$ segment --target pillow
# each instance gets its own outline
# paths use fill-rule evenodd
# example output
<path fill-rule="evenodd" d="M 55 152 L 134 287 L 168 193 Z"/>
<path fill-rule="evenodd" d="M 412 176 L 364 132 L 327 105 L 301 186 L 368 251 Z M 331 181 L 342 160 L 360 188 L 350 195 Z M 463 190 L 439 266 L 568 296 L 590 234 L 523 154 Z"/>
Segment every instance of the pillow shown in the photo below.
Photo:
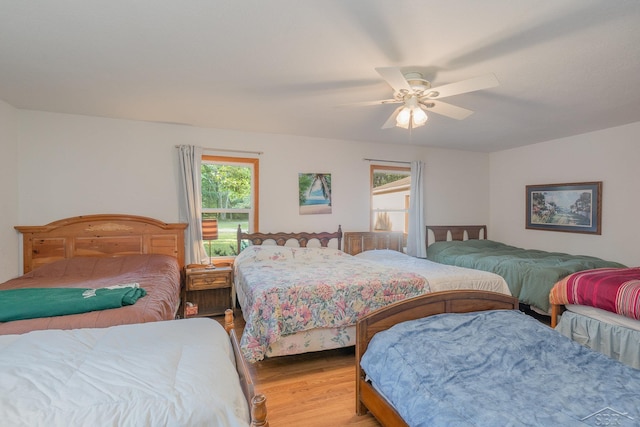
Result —
<path fill-rule="evenodd" d="M 322 247 L 313 247 L 311 248 L 308 247 L 304 248 L 291 248 L 296 262 L 306 262 L 325 261 L 329 261 L 337 257 L 348 256 L 346 253 L 338 249 Z"/>
<path fill-rule="evenodd" d="M 246 262 L 282 261 L 293 260 L 292 248 L 273 245 L 253 245 L 246 248 L 236 257 L 235 264 Z"/>
<path fill-rule="evenodd" d="M 404 253 L 392 250 L 382 249 L 378 250 L 369 250 L 356 254 L 355 257 L 368 260 L 375 261 L 387 261 L 392 260 L 403 261 L 411 257 Z"/>

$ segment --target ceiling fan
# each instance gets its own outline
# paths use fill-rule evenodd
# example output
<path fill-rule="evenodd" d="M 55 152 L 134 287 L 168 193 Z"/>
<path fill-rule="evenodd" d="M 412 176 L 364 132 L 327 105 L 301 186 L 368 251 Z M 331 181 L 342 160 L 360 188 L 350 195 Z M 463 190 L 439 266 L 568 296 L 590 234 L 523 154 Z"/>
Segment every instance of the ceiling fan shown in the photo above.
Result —
<path fill-rule="evenodd" d="M 490 74 L 432 88 L 430 82 L 424 79 L 423 75 L 418 72 L 403 72 L 397 67 L 380 67 L 375 70 L 384 78 L 394 91 L 393 98 L 376 101 L 357 103 L 356 105 L 402 104 L 391 115 L 381 128 L 385 129 L 397 126 L 407 129 L 421 126 L 425 124 L 428 118 L 426 111 L 461 120 L 469 116 L 473 111 L 440 101 L 440 99 L 451 96 L 498 86 L 500 84 L 494 74 Z"/>

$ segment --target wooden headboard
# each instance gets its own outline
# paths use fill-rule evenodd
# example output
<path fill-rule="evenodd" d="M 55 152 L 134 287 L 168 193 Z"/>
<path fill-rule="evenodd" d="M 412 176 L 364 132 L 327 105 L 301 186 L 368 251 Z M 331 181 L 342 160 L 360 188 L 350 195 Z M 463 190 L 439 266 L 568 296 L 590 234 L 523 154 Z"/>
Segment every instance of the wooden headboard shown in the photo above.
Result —
<path fill-rule="evenodd" d="M 478 240 L 483 239 L 487 239 L 487 225 L 457 225 L 453 226 L 426 226 L 427 232 L 427 247 L 432 243 L 440 241 L 449 241 L 448 236 L 450 233 L 451 239 L 449 240 L 465 240 L 465 236 L 468 239 L 474 239 Z M 430 239 L 431 232 L 433 235 L 433 240 Z"/>
<path fill-rule="evenodd" d="M 290 240 L 296 240 L 300 247 L 306 247 L 308 242 L 313 239 L 317 239 L 320 243 L 321 247 L 327 247 L 329 243 L 332 239 L 337 239 L 337 248 L 341 250 L 342 244 L 342 230 L 340 225 L 337 232 L 327 232 L 311 233 L 307 232 L 293 233 L 280 232 L 274 233 L 243 233 L 239 224 L 237 232 L 237 254 L 241 252 L 243 240 L 249 240 L 254 245 L 261 245 L 266 241 L 273 240 L 276 245 L 283 246 Z"/>
<path fill-rule="evenodd" d="M 110 257 L 134 254 L 163 254 L 176 257 L 182 269 L 184 265 L 184 234 L 187 224 L 181 223 L 170 224 L 146 217 L 116 214 L 100 214 L 74 217 L 60 220 L 41 226 L 14 226 L 23 236 L 23 271 L 26 273 L 38 267 L 62 259 L 83 256 Z"/>
<path fill-rule="evenodd" d="M 374 231 L 370 232 L 344 232 L 344 252 L 353 255 L 369 250 L 378 250 L 385 249 L 403 252 L 406 245 L 407 236 L 402 232 L 387 232 Z"/>

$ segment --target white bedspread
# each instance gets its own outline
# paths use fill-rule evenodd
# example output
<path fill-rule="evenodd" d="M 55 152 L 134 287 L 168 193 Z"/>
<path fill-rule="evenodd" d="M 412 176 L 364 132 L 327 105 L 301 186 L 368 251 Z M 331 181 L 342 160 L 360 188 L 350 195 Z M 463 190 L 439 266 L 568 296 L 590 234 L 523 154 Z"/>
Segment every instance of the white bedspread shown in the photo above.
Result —
<path fill-rule="evenodd" d="M 512 295 L 505 280 L 499 275 L 484 271 L 436 263 L 425 259 L 413 257 L 397 251 L 389 250 L 371 250 L 357 254 L 356 257 L 421 275 L 426 278 L 432 292 L 448 290 L 457 290 L 468 289 L 490 291 Z"/>
<path fill-rule="evenodd" d="M 229 337 L 217 321 L 204 318 L 196 318 L 91 329 L 33 331 L 27 334 L 0 336 L 0 424 L 5 426 L 249 426 L 249 411 L 240 387 Z"/>

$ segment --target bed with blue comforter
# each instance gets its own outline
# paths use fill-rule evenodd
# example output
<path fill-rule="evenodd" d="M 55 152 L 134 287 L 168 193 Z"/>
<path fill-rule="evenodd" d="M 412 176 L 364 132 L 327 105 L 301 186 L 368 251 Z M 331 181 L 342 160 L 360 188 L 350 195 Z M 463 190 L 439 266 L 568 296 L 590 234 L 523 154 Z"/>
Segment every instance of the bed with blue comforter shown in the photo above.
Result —
<path fill-rule="evenodd" d="M 393 418 L 385 418 L 387 412 L 398 415 L 408 426 L 576 426 L 599 425 L 605 418 L 621 426 L 639 425 L 640 419 L 640 370 L 634 369 L 578 344 L 531 317 L 516 310 L 493 310 L 469 312 L 476 304 L 480 311 L 487 305 L 462 298 L 457 308 L 448 303 L 448 294 L 455 299 L 458 292 L 443 292 L 420 297 L 428 303 L 430 298 L 438 299 L 428 313 L 436 315 L 402 322 L 390 327 L 392 322 L 375 321 L 368 336 L 359 326 L 358 333 L 359 380 L 364 382 L 358 385 L 359 413 L 368 408 L 386 425 L 403 425 Z M 389 405 L 383 411 L 370 397 L 375 394 Z M 394 313 L 402 313 L 402 306 L 396 305 Z M 464 311 L 437 314 L 443 311 Z M 415 302 L 410 311 L 416 312 Z"/>

